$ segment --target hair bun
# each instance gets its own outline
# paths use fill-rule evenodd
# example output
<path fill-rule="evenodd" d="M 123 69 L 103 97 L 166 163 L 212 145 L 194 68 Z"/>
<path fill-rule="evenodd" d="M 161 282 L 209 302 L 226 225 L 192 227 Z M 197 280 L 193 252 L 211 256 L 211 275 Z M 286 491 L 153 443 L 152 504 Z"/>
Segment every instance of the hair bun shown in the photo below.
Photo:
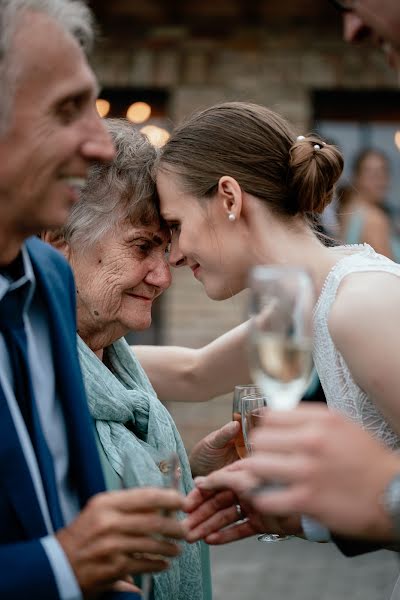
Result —
<path fill-rule="evenodd" d="M 343 156 L 336 146 L 323 142 L 318 136 L 312 135 L 299 136 L 290 149 L 288 188 L 292 214 L 307 213 L 322 213 L 326 206 L 331 202 L 335 185 L 343 171 Z"/>

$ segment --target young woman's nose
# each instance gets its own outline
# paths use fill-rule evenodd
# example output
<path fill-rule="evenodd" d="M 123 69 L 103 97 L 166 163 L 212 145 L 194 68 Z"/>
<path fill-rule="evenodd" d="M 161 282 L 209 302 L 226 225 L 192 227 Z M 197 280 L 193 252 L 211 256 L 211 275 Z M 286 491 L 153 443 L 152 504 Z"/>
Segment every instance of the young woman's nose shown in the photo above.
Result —
<path fill-rule="evenodd" d="M 169 257 L 169 264 L 174 267 L 180 267 L 185 265 L 186 263 L 186 258 L 180 250 L 179 245 L 176 241 L 172 241 L 171 244 L 170 252 Z"/>

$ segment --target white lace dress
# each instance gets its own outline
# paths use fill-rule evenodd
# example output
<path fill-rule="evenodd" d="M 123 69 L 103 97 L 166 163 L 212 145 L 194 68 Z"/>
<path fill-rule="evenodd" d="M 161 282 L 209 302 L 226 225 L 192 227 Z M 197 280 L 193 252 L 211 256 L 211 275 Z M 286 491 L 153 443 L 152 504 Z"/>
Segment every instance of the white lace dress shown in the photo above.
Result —
<path fill-rule="evenodd" d="M 328 319 L 331 308 L 335 300 L 338 288 L 344 277 L 352 273 L 374 271 L 392 273 L 400 277 L 400 265 L 376 253 L 368 244 L 342 247 L 341 248 L 349 251 L 329 272 L 314 310 L 314 333 L 315 337 L 314 354 L 314 361 L 328 405 L 364 427 L 388 446 L 394 449 L 400 449 L 400 437 L 393 431 L 380 412 L 367 395 L 355 382 L 343 357 L 335 347 L 328 329 Z"/>

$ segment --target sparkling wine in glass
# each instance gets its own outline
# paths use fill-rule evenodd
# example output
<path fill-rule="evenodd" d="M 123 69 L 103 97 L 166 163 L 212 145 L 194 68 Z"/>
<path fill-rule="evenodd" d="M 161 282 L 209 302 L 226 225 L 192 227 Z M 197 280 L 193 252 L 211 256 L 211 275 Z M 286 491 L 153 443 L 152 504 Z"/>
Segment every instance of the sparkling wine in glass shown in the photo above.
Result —
<path fill-rule="evenodd" d="M 256 427 L 262 418 L 263 414 L 263 409 L 266 405 L 266 398 L 261 395 L 248 395 L 242 397 L 241 406 L 242 429 L 246 452 L 246 456 L 249 456 L 253 454 L 253 447 L 250 440 L 250 434 L 253 428 Z"/>
<path fill-rule="evenodd" d="M 243 435 L 248 455 L 252 455 L 253 451 L 253 447 L 250 440 L 250 432 L 256 427 L 261 424 L 266 404 L 266 397 L 250 395 L 248 396 L 242 397 L 242 421 Z M 257 540 L 263 542 L 272 542 L 283 541 L 291 538 L 293 536 L 284 536 L 274 533 L 263 533 L 257 536 Z"/>
<path fill-rule="evenodd" d="M 312 326 L 312 314 L 314 303 L 314 292 L 311 278 L 305 270 L 293 267 L 257 266 L 252 271 L 250 277 L 251 303 L 251 320 L 249 338 L 249 361 L 250 369 L 256 383 L 268 398 L 267 406 L 273 410 L 286 410 L 295 408 L 308 387 L 312 371 L 312 347 L 313 343 Z"/>
<path fill-rule="evenodd" d="M 164 476 L 164 487 L 179 490 L 180 488 L 181 469 L 179 457 L 175 452 L 171 452 L 165 459 L 160 461 L 159 467 Z M 150 600 L 152 595 L 153 583 L 153 578 L 151 573 L 143 573 L 141 576 L 141 596 L 142 600 Z M 130 487 L 125 483 L 129 480 L 132 461 L 132 456 L 126 452 L 123 457 L 123 464 L 122 485 L 124 489 L 128 489 Z"/>
<path fill-rule="evenodd" d="M 315 299 L 312 281 L 308 273 L 302 268 L 279 266 L 258 266 L 251 270 L 250 283 L 251 319 L 249 337 L 249 366 L 254 380 L 267 397 L 267 406 L 272 410 L 289 410 L 295 408 L 308 387 L 313 368 L 312 355 L 313 338 L 312 317 Z M 266 542 L 280 541 L 292 536 L 281 537 L 275 534 L 264 534 L 257 539 Z M 280 484 L 271 482 L 271 488 Z"/>
<path fill-rule="evenodd" d="M 239 385 L 235 386 L 233 397 L 232 416 L 232 420 L 239 422 L 241 428 L 239 433 L 235 439 L 235 446 L 237 453 L 241 459 L 245 458 L 248 454 L 248 453 L 243 435 L 242 422 L 242 398 L 246 396 L 253 395 L 262 397 L 262 392 L 260 388 L 251 384 Z"/>

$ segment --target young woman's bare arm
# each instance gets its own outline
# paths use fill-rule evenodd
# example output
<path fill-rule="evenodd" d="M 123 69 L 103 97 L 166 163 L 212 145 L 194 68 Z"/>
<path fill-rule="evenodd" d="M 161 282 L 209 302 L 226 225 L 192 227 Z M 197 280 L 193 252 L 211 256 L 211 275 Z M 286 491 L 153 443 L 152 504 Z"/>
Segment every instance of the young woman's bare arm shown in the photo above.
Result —
<path fill-rule="evenodd" d="M 203 402 L 222 394 L 232 391 L 235 385 L 247 383 L 251 380 L 247 364 L 246 349 L 246 340 L 248 324 L 247 322 L 236 327 L 202 348 L 198 349 L 170 346 L 134 346 L 133 350 L 146 372 L 161 401 L 196 402 Z"/>
<path fill-rule="evenodd" d="M 400 435 L 400 278 L 394 275 L 380 272 L 359 274 L 346 278 L 341 286 L 329 319 L 329 330 L 336 346 L 344 358 L 356 382 L 368 395 L 395 431 Z"/>

